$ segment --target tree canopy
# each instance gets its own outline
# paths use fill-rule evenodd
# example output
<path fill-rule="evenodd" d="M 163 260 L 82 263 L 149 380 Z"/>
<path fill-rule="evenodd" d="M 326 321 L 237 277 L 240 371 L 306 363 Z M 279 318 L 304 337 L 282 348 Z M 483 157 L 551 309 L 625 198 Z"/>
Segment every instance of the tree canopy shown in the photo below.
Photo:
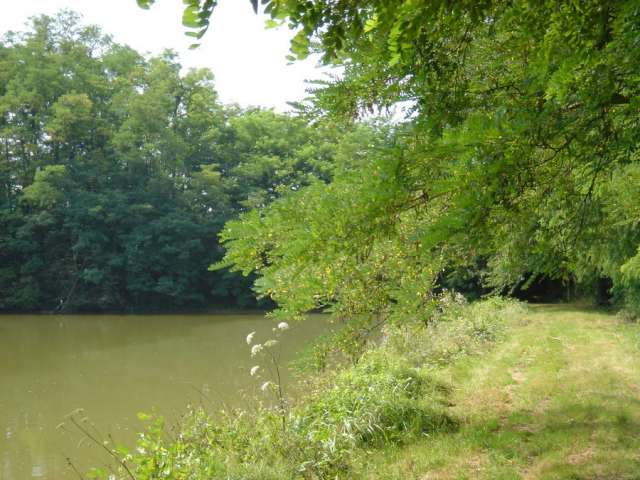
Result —
<path fill-rule="evenodd" d="M 474 271 L 489 288 L 509 289 L 545 275 L 589 291 L 598 279 L 607 278 L 618 301 L 636 311 L 640 305 L 638 152 L 639 130 L 640 9 L 636 1 L 499 1 L 447 2 L 420 0 L 366 0 L 351 2 L 273 0 L 262 2 L 272 21 L 286 24 L 293 30 L 292 52 L 300 58 L 313 51 L 322 53 L 324 61 L 344 66 L 344 75 L 317 88 L 309 106 L 314 113 L 348 122 L 404 101 L 412 108 L 406 119 L 393 127 L 389 141 L 336 175 L 330 184 L 315 184 L 278 200 L 265 210 L 245 213 L 239 221 L 229 222 L 222 236 L 228 251 L 224 265 L 259 274 L 258 289 L 278 301 L 286 315 L 323 306 L 350 317 L 362 313 L 398 315 L 416 314 L 430 304 L 434 287 L 443 284 L 445 276 Z M 187 7 L 199 13 L 196 29 L 205 30 L 211 12 L 196 0 Z"/>
<path fill-rule="evenodd" d="M 211 233 L 240 211 L 241 219 L 229 221 L 221 236 L 228 253 L 220 265 L 258 275 L 257 291 L 277 301 L 287 316 L 313 308 L 329 308 L 346 317 L 413 314 L 432 304 L 433 291 L 455 278 L 476 278 L 489 288 L 504 289 L 525 285 L 541 275 L 588 289 L 605 278 L 620 303 L 637 310 L 640 305 L 640 274 L 638 218 L 638 88 L 640 12 L 636 1 L 488 1 L 364 0 L 356 2 L 268 0 L 260 2 L 271 22 L 292 28 L 292 53 L 300 58 L 317 51 L 324 61 L 344 66 L 342 76 L 319 83 L 303 110 L 323 121 L 311 127 L 304 120 L 220 106 L 208 72 L 182 73 L 173 53 L 147 60 L 130 49 L 115 44 L 94 29 L 73 27 L 74 21 L 39 19 L 31 33 L 6 37 L 0 50 L 4 159 L 2 167 L 4 209 L 5 257 L 4 279 L 19 286 L 17 298 L 32 298 L 55 284 L 61 290 L 46 298 L 63 300 L 79 281 L 101 285 L 129 285 L 138 292 L 185 292 L 177 278 L 154 270 L 164 259 L 93 265 L 110 247 L 119 259 L 135 255 L 134 244 L 157 253 L 166 232 L 181 245 L 200 237 L 199 247 L 164 251 L 163 259 L 182 252 L 184 279 L 203 271 L 187 252 L 215 263 L 220 248 L 179 223 L 189 218 Z M 216 1 L 188 0 L 183 20 L 193 38 L 205 35 Z M 406 119 L 384 127 L 357 127 L 366 116 L 399 104 L 410 106 Z M 40 275 L 43 286 L 24 280 L 44 263 L 32 252 L 46 250 L 66 280 L 57 283 Z M 126 218 L 128 226 L 108 226 L 128 247 L 114 245 L 109 234 L 85 239 L 87 222 Z M 119 194 L 100 201 L 106 181 Z M 340 125 L 341 135 L 327 130 L 322 124 Z M 162 211 L 162 222 L 151 213 Z"/>
<path fill-rule="evenodd" d="M 327 124 L 311 127 L 305 119 L 264 110 L 221 105 L 214 87 L 212 73 L 206 70 L 183 72 L 175 54 L 169 51 L 148 59 L 130 48 L 114 42 L 95 27 L 82 25 L 77 15 L 66 11 L 55 17 L 34 17 L 30 31 L 6 34 L 0 44 L 0 311 L 125 310 L 129 311 L 255 306 L 249 281 L 228 272 L 207 272 L 208 265 L 220 259 L 223 252 L 216 238 L 225 221 L 250 208 L 262 209 L 287 190 L 298 190 L 311 183 L 328 181 L 333 175 L 333 158 L 352 147 L 352 137 Z"/>

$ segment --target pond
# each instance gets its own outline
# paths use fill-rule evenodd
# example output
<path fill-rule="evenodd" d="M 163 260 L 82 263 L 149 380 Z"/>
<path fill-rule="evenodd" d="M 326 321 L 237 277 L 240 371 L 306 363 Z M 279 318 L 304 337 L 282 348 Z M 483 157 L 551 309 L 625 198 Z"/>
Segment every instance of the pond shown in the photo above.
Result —
<path fill-rule="evenodd" d="M 103 466 L 107 460 L 103 451 L 85 441 L 74 428 L 58 427 L 73 410 L 81 408 L 103 437 L 110 435 L 118 442 L 131 446 L 137 432 L 145 427 L 136 416 L 140 412 L 161 414 L 170 423 L 184 413 L 188 403 L 202 405 L 211 410 L 219 409 L 223 405 L 242 406 L 259 394 L 260 380 L 249 375 L 249 369 L 255 364 L 245 340 L 249 332 L 256 331 L 255 339 L 259 342 L 271 337 L 274 323 L 260 314 L 226 314 L 222 315 L 142 315 L 138 316 L 88 315 L 60 316 L 0 315 L 0 480 L 22 480 L 32 478 L 56 480 L 79 478 L 69 467 L 67 457 L 82 472 L 90 466 Z M 284 362 L 328 328 L 324 316 L 316 315 L 304 322 L 292 324 L 282 337 L 281 355 Z M 287 373 L 284 383 L 292 384 L 291 373 Z"/>

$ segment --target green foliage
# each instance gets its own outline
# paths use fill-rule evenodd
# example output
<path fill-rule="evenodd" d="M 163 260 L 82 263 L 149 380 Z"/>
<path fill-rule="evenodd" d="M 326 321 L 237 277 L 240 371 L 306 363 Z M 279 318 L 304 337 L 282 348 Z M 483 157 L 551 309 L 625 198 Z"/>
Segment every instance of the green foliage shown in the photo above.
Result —
<path fill-rule="evenodd" d="M 461 358 L 478 354 L 505 337 L 508 320 L 522 316 L 526 309 L 524 305 L 516 301 L 497 297 L 468 304 L 461 295 L 446 291 L 437 296 L 438 307 L 435 314 L 425 322 L 417 319 L 389 327 L 387 331 L 388 345 L 392 351 L 400 353 L 412 364 L 434 368 L 448 365 Z"/>
<path fill-rule="evenodd" d="M 155 419 L 140 437 L 135 452 L 122 451 L 121 458 L 138 480 L 153 479 L 270 479 L 303 478 L 315 479 L 348 478 L 353 453 L 358 449 L 380 447 L 388 443 L 398 444 L 426 433 L 453 428 L 455 423 L 443 412 L 443 391 L 432 380 L 401 362 L 378 353 L 370 353 L 357 366 L 338 375 L 331 388 L 318 390 L 311 397 L 292 409 L 286 417 L 286 430 L 282 430 L 279 414 L 274 409 L 261 408 L 254 412 L 241 411 L 223 412 L 213 418 L 198 409 L 192 409 L 177 427 L 179 436 L 167 441 L 163 420 Z M 95 469 L 93 478 L 107 478 L 107 474 Z"/>
<path fill-rule="evenodd" d="M 299 470 L 312 472 L 317 478 L 332 478 L 338 473 L 348 471 L 353 453 L 356 449 L 381 447 L 385 445 L 399 444 L 420 435 L 452 428 L 455 424 L 443 411 L 443 393 L 437 384 L 420 372 L 407 366 L 403 361 L 380 352 L 371 352 L 363 356 L 356 366 L 339 374 L 331 388 L 322 391 L 314 398 L 295 411 L 290 421 L 291 432 L 298 439 L 294 455 L 300 464 Z"/>
<path fill-rule="evenodd" d="M 221 236 L 228 250 L 225 260 L 218 266 L 229 266 L 246 274 L 255 271 L 261 275 L 255 286 L 258 293 L 276 301 L 281 308 L 273 315 L 287 318 L 315 308 L 329 308 L 336 317 L 356 321 L 367 319 L 376 322 L 377 314 L 389 310 L 398 315 L 421 306 L 427 300 L 437 274 L 437 255 L 422 256 L 420 242 L 416 235 L 415 212 L 405 212 L 404 206 L 412 194 L 396 181 L 402 166 L 394 157 L 385 154 L 394 148 L 388 144 L 387 136 L 381 131 L 380 139 L 365 150 L 361 158 L 352 158 L 349 164 L 339 166 L 331 183 L 314 182 L 309 186 L 276 200 L 266 209 L 249 211 L 238 220 L 229 222 Z"/>
<path fill-rule="evenodd" d="M 638 162 L 638 120 L 640 11 L 635 1 L 524 2 L 449 2 L 413 1 L 309 2 L 272 0 L 265 3 L 267 13 L 297 30 L 292 50 L 300 56 L 317 49 L 327 61 L 344 66 L 344 75 L 318 85 L 308 111 L 332 118 L 355 118 L 405 102 L 411 114 L 394 128 L 390 141 L 371 151 L 369 159 L 338 175 L 330 185 L 313 185 L 265 210 L 230 224 L 222 238 L 229 250 L 225 264 L 260 274 L 259 291 L 272 297 L 288 313 L 330 306 L 336 313 L 411 316 L 430 303 L 430 286 L 443 281 L 442 270 L 452 279 L 481 265 L 479 275 L 486 287 L 505 292 L 541 276 L 570 284 L 595 285 L 602 277 L 613 281 L 612 292 L 620 303 L 636 310 L 639 286 L 634 266 L 640 240 L 637 219 L 638 196 L 633 180 Z M 293 248 L 284 252 L 285 239 Z"/>
<path fill-rule="evenodd" d="M 64 198 L 63 193 L 59 187 L 65 176 L 66 169 L 64 165 L 49 165 L 42 170 L 36 172 L 34 180 L 32 184 L 24 188 L 24 193 L 22 200 L 29 204 L 40 207 L 52 207 L 58 202 Z"/>
<path fill-rule="evenodd" d="M 200 409 L 191 409 L 169 436 L 162 421 L 155 419 L 140 437 L 135 452 L 124 452 L 120 458 L 138 480 L 153 479 L 336 479 L 352 478 L 363 467 L 358 460 L 385 449 L 417 441 L 429 443 L 435 434 L 458 429 L 458 423 L 449 413 L 451 387 L 435 379 L 438 367 L 447 366 L 464 355 L 477 354 L 501 340 L 507 322 L 520 317 L 524 310 L 518 302 L 496 298 L 472 304 L 463 303 L 458 296 L 446 292 L 439 296 L 439 308 L 427 324 L 420 320 L 386 331 L 381 345 L 368 348 L 357 364 L 337 369 L 334 373 L 306 379 L 303 396 L 285 411 L 283 425 L 281 405 L 259 406 L 255 409 L 226 411 L 210 416 Z M 454 341 L 459 348 L 455 355 L 442 356 L 443 349 L 431 344 L 439 341 L 450 344 Z M 127 473 L 121 468 L 122 479 Z"/>
<path fill-rule="evenodd" d="M 0 259 L 0 310 L 28 311 L 135 310 L 199 309 L 215 305 L 256 307 L 250 281 L 228 272 L 207 272 L 208 265 L 221 259 L 222 250 L 215 236 L 225 221 L 250 208 L 263 208 L 280 196 L 318 181 L 327 182 L 333 175 L 335 157 L 344 149 L 352 150 L 358 137 L 348 129 L 341 131 L 329 123 L 311 126 L 305 119 L 257 109 L 246 110 L 220 105 L 209 70 L 193 70 L 183 75 L 175 54 L 168 52 L 149 59 L 103 35 L 96 27 L 81 25 L 76 14 L 64 11 L 55 17 L 36 17 L 29 31 L 5 35 L 0 46 Z"/>

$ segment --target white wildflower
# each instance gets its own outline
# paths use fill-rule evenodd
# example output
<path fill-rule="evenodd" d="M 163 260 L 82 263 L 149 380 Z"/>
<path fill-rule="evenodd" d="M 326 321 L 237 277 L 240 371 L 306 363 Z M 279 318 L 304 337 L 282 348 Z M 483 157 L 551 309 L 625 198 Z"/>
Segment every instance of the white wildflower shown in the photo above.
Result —
<path fill-rule="evenodd" d="M 254 331 L 250 333 L 249 333 L 246 338 L 246 342 L 249 346 L 252 342 L 256 332 Z"/>
<path fill-rule="evenodd" d="M 463 305 L 467 303 L 466 297 L 464 297 L 461 293 L 457 292 L 455 294 L 455 299 L 457 304 Z"/>
<path fill-rule="evenodd" d="M 277 346 L 278 341 L 273 339 L 270 339 L 264 343 L 264 347 L 269 348 L 274 347 L 276 344 Z"/>
<path fill-rule="evenodd" d="M 286 322 L 280 322 L 279 324 L 278 322 L 277 328 L 282 331 L 288 330 L 289 328 L 289 324 Z"/>
<path fill-rule="evenodd" d="M 262 351 L 263 347 L 261 344 L 255 344 L 251 349 L 251 355 L 252 357 L 255 356 Z"/>
<path fill-rule="evenodd" d="M 260 387 L 263 392 L 267 390 L 270 386 L 272 382 L 271 381 L 267 381 L 263 383 L 261 387 Z"/>
<path fill-rule="evenodd" d="M 258 371 L 260 368 L 260 366 L 256 365 L 251 368 L 250 373 L 251 376 L 255 376 L 255 375 Z"/>

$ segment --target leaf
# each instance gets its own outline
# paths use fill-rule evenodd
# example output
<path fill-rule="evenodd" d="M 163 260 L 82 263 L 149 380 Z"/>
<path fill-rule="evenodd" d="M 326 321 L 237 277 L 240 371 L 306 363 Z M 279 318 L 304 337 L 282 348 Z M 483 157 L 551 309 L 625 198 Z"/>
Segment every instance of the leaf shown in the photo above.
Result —
<path fill-rule="evenodd" d="M 149 9 L 152 4 L 153 4 L 155 0 L 137 0 L 137 3 L 139 7 L 145 9 Z"/>
<path fill-rule="evenodd" d="M 152 415 L 150 415 L 144 412 L 138 412 L 137 414 L 137 418 L 141 421 L 147 421 L 153 418 Z"/>
<path fill-rule="evenodd" d="M 379 20 L 377 15 L 374 15 L 374 16 L 367 20 L 364 27 L 364 33 L 368 33 L 375 29 L 379 24 Z"/>
<path fill-rule="evenodd" d="M 309 53 L 309 48 L 310 42 L 303 29 L 301 31 L 297 33 L 291 41 L 291 51 L 296 55 L 298 59 L 303 59 L 307 57 Z"/>
<path fill-rule="evenodd" d="M 191 5 L 186 7 L 183 13 L 182 22 L 183 25 L 190 28 L 199 28 L 202 26 L 200 18 L 198 14 L 198 8 Z"/>
<path fill-rule="evenodd" d="M 397 53 L 393 53 L 389 61 L 389 66 L 393 66 L 398 64 L 400 62 L 401 58 L 401 55 L 398 51 Z"/>

